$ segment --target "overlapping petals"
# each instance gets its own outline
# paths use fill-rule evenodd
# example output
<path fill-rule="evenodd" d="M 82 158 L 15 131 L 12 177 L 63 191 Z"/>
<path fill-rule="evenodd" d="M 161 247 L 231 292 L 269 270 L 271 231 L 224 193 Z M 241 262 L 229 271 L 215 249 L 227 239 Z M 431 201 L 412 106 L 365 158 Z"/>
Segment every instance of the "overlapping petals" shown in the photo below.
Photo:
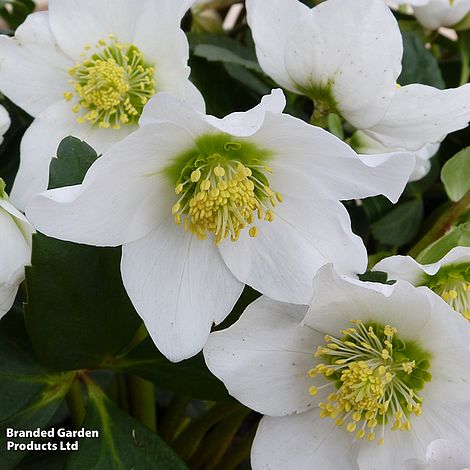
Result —
<path fill-rule="evenodd" d="M 142 116 L 140 129 L 116 145 L 90 168 L 82 185 L 48 191 L 33 199 L 26 213 L 41 232 L 58 238 L 102 246 L 123 244 L 122 273 L 127 290 L 138 312 L 144 319 L 157 346 L 172 360 L 179 360 L 194 354 L 203 347 L 213 321 L 218 323 L 228 314 L 239 295 L 243 284 L 247 283 L 281 301 L 307 303 L 311 294 L 311 281 L 318 267 L 332 261 L 339 271 L 352 275 L 366 270 L 366 250 L 360 239 L 351 232 L 349 217 L 339 200 L 382 194 L 396 201 L 406 183 L 413 164 L 406 157 L 395 155 L 378 163 L 366 164 L 345 144 L 328 133 L 281 113 L 286 101 L 281 91 L 275 90 L 256 107 L 244 113 L 234 113 L 222 119 L 204 115 L 203 111 L 162 92 L 152 99 Z M 204 240 L 185 232 L 183 226 L 176 226 L 171 213 L 178 199 L 175 189 L 178 177 L 170 177 L 167 168 L 201 139 L 225 135 L 229 146 L 253 146 L 268 155 L 269 172 L 267 178 L 281 201 L 270 212 L 272 221 L 258 220 L 256 230 L 241 229 L 234 242 L 224 239 L 215 245 L 212 233 Z M 176 274 L 172 276 L 173 262 L 177 264 Z"/>
<path fill-rule="evenodd" d="M 222 380 L 231 394 L 245 405 L 266 415 L 261 421 L 252 450 L 252 465 L 255 470 L 263 468 L 282 469 L 289 467 L 305 470 L 318 466 L 323 469 L 350 468 L 360 470 L 401 468 L 405 463 L 424 462 L 433 454 L 437 439 L 450 439 L 467 456 L 470 449 L 465 437 L 467 424 L 470 380 L 468 369 L 470 331 L 462 318 L 456 315 L 441 299 L 426 288 L 416 288 L 403 280 L 392 286 L 364 283 L 338 276 L 330 266 L 323 266 L 316 275 L 311 305 L 307 313 L 292 305 L 278 303 L 263 297 L 248 307 L 237 323 L 226 330 L 212 333 L 204 350 L 205 359 L 211 371 Z M 321 360 L 313 354 L 318 346 L 329 341 L 351 325 L 351 320 L 360 320 L 370 325 L 393 325 L 402 344 L 412 342 L 430 353 L 430 372 L 432 377 L 418 393 L 422 398 L 422 413 L 418 416 L 410 416 L 411 432 L 390 431 L 390 420 L 383 430 L 384 440 L 382 446 L 356 437 L 329 417 L 321 418 L 318 403 L 326 401 L 326 396 L 335 391 L 334 380 L 327 388 L 324 377 L 310 373 Z M 314 393 L 309 393 L 311 385 L 316 385 Z"/>

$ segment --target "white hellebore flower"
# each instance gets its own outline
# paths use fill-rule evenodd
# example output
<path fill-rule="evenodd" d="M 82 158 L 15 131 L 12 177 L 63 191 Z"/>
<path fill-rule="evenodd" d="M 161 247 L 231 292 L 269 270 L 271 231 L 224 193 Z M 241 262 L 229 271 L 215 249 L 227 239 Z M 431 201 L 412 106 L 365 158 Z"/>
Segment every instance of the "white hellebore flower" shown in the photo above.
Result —
<path fill-rule="evenodd" d="M 386 258 L 377 263 L 373 269 L 379 271 L 386 272 L 390 280 L 404 279 L 416 286 L 426 286 L 442 297 L 453 309 L 463 315 L 466 319 L 470 321 L 470 247 L 455 247 L 446 254 L 442 259 L 435 263 L 423 265 L 419 263 L 409 256 L 394 256 Z"/>
<path fill-rule="evenodd" d="M 32 242 L 31 238 L 34 230 L 24 216 L 9 201 L 5 191 L 5 182 L 0 178 L 0 318 L 8 312 L 13 304 L 19 285 L 24 280 L 24 266 L 30 263 Z"/>
<path fill-rule="evenodd" d="M 3 141 L 4 135 L 10 127 L 11 121 L 10 117 L 7 111 L 4 107 L 0 105 L 0 145 Z"/>
<path fill-rule="evenodd" d="M 311 97 L 315 105 L 314 115 L 322 116 L 332 112 L 340 115 L 351 124 L 393 151 L 397 149 L 420 150 L 427 144 L 441 142 L 448 133 L 466 127 L 470 119 L 470 83 L 455 89 L 440 90 L 426 85 L 414 84 L 397 88 L 396 83 L 401 71 L 401 62 L 403 51 L 402 39 L 397 22 L 383 0 L 328 0 L 311 9 L 297 0 L 247 0 L 248 21 L 252 30 L 259 62 L 264 71 L 281 85 L 293 92 Z"/>
<path fill-rule="evenodd" d="M 21 146 L 21 164 L 12 190 L 11 199 L 22 210 L 33 195 L 47 188 L 49 163 L 62 139 L 71 134 L 85 140 L 101 153 L 135 129 L 143 108 L 151 96 L 163 90 L 184 97 L 202 99 L 188 80 L 189 72 L 187 39 L 180 27 L 181 19 L 193 0 L 49 0 L 49 11 L 31 14 L 17 30 L 14 38 L 0 36 L 0 90 L 36 119 L 24 136 Z"/>
<path fill-rule="evenodd" d="M 416 151 L 409 152 L 410 157 L 414 158 L 415 162 L 415 166 L 410 176 L 410 182 L 419 180 L 425 176 L 429 171 L 431 167 L 431 158 L 435 156 L 439 149 L 440 144 L 426 144 L 424 147 Z M 380 154 L 385 155 L 389 154 L 390 150 L 379 142 L 373 139 L 361 131 L 356 131 L 353 136 L 349 139 L 349 142 L 356 152 L 363 154 L 360 158 L 374 158 L 369 156 L 371 154 L 376 155 Z"/>
<path fill-rule="evenodd" d="M 320 266 L 330 261 L 343 273 L 358 273 L 366 269 L 366 253 L 362 241 L 351 232 L 349 216 L 339 200 L 383 194 L 395 201 L 403 189 L 411 169 L 405 157 L 397 156 L 376 167 L 369 167 L 345 144 L 327 132 L 281 112 L 286 104 L 281 90 L 276 90 L 249 112 L 232 114 L 222 119 L 208 116 L 173 97 L 162 93 L 153 98 L 146 107 L 140 121 L 140 129 L 113 147 L 92 165 L 82 185 L 49 191 L 35 198 L 27 209 L 28 216 L 40 231 L 57 238 L 95 245 L 123 245 L 122 276 L 128 294 L 159 349 L 171 360 L 179 360 L 194 355 L 204 346 L 213 322 L 218 323 L 230 312 L 246 283 L 274 298 L 305 304 L 310 297 L 311 279 Z"/>
<path fill-rule="evenodd" d="M 447 27 L 451 27 L 455 25 L 465 18 L 470 12 L 470 0 L 429 0 L 426 4 L 414 6 L 414 13 L 417 20 L 425 27 L 434 30 L 442 26 Z"/>
<path fill-rule="evenodd" d="M 210 335 L 204 354 L 209 369 L 224 382 L 230 394 L 247 406 L 265 415 L 261 421 L 253 445 L 251 458 L 253 469 L 338 470 L 398 470 L 409 459 L 426 460 L 427 446 L 436 439 L 450 440 L 470 455 L 469 430 L 470 383 L 469 352 L 470 332 L 463 317 L 454 314 L 445 302 L 426 288 L 416 288 L 405 281 L 398 281 L 394 286 L 361 282 L 339 277 L 329 264 L 320 269 L 314 281 L 313 299 L 310 308 L 281 303 L 262 297 L 250 305 L 238 321 L 228 329 Z"/>

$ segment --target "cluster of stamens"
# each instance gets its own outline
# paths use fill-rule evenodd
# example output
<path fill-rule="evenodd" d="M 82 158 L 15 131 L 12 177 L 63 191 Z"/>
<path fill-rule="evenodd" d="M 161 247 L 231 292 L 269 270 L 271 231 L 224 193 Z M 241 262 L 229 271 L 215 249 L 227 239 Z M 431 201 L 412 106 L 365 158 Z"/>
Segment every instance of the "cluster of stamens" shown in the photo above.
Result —
<path fill-rule="evenodd" d="M 175 193 L 180 197 L 171 210 L 176 224 L 183 224 L 185 229 L 196 235 L 200 239 L 206 239 L 207 233 L 214 233 L 216 245 L 229 236 L 233 242 L 239 238 L 241 230 L 250 226 L 248 234 L 254 238 L 258 232 L 255 222 L 255 218 L 270 222 L 274 219 L 273 208 L 282 201 L 282 196 L 278 193 L 271 190 L 265 172 L 272 172 L 269 167 L 257 163 L 249 164 L 244 164 L 237 160 L 227 159 L 218 154 L 213 154 L 209 156 L 199 156 L 188 172 L 187 166 L 176 184 Z M 233 143 L 228 143 L 233 147 L 239 144 Z"/>
<path fill-rule="evenodd" d="M 429 366 L 428 361 L 417 361 L 407 356 L 404 352 L 406 348 L 405 344 L 396 337 L 398 331 L 391 326 L 367 326 L 359 320 L 352 320 L 354 326 L 340 332 L 345 336 L 341 339 L 326 335 L 325 339 L 326 345 L 318 347 L 315 356 L 325 361 L 309 371 L 309 376 L 313 378 L 321 375 L 329 379 L 329 383 L 319 386 L 312 386 L 309 390 L 310 395 L 316 395 L 320 389 L 325 389 L 334 385 L 337 390 L 327 396 L 327 401 L 319 404 L 321 418 L 333 418 L 338 426 L 346 426 L 347 431 L 354 433 L 357 439 L 377 440 L 378 445 L 383 444 L 386 425 L 390 424 L 392 430 L 410 431 L 411 427 L 410 415 L 420 416 L 422 409 L 422 399 L 417 392 L 431 376 L 426 370 Z"/>
<path fill-rule="evenodd" d="M 146 103 L 155 93 L 154 68 L 145 63 L 142 54 L 136 46 L 118 43 L 114 36 L 110 35 L 108 40 L 100 40 L 95 46 L 87 45 L 82 55 L 84 59 L 69 70 L 71 77 L 70 83 L 73 87 L 74 92 L 65 92 L 64 97 L 67 101 L 76 100 L 72 107 L 73 112 L 78 113 L 83 112 L 77 118 L 78 123 L 89 122 L 102 128 L 111 128 L 118 129 L 123 125 L 137 122 Z"/>
<path fill-rule="evenodd" d="M 468 266 L 461 266 L 460 269 L 451 270 L 446 275 L 431 286 L 432 290 L 442 297 L 444 301 L 448 303 L 454 310 L 462 314 L 466 319 L 470 321 L 470 265 Z"/>

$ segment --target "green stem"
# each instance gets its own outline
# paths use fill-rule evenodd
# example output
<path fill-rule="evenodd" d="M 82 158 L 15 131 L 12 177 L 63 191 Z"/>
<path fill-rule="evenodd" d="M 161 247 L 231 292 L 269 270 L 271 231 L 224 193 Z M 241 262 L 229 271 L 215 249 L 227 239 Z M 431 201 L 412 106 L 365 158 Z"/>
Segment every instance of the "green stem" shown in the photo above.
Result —
<path fill-rule="evenodd" d="M 253 440 L 255 436 L 257 428 L 256 424 L 237 444 L 233 446 L 230 450 L 224 457 L 216 468 L 216 470 L 234 470 L 244 461 L 249 459 L 250 454 Z"/>
<path fill-rule="evenodd" d="M 461 66 L 460 85 L 464 85 L 469 81 L 470 75 L 470 47 L 468 47 L 467 43 L 470 39 L 470 34 L 461 33 L 459 40 L 459 47 L 461 58 Z"/>
<path fill-rule="evenodd" d="M 250 411 L 246 409 L 237 410 L 233 412 L 211 429 L 207 435 L 203 440 L 189 462 L 190 469 L 198 470 L 202 468 L 207 469 L 213 469 L 216 464 L 219 463 L 222 457 L 227 450 L 235 435 L 244 420 Z"/>
<path fill-rule="evenodd" d="M 173 448 L 187 463 L 197 449 L 207 432 L 216 424 L 222 420 L 228 415 L 240 408 L 240 405 L 236 403 L 216 403 L 200 416 L 191 422 L 187 428 L 182 431 L 173 443 Z"/>
<path fill-rule="evenodd" d="M 79 428 L 85 417 L 85 406 L 83 397 L 82 393 L 80 379 L 79 381 L 77 377 L 73 382 L 70 389 L 66 396 L 66 400 L 69 410 L 72 423 L 75 428 Z"/>
<path fill-rule="evenodd" d="M 153 431 L 156 432 L 157 428 L 155 394 L 153 383 L 139 377 L 133 375 L 129 375 L 128 380 L 131 402 L 132 414 L 134 417 Z"/>
<path fill-rule="evenodd" d="M 172 442 L 184 416 L 188 404 L 190 400 L 188 397 L 180 395 L 175 395 L 162 418 L 160 426 L 160 435 L 162 439 L 169 443 Z"/>
<path fill-rule="evenodd" d="M 446 233 L 470 205 L 470 189 L 462 198 L 461 200 L 455 203 L 437 219 L 435 223 L 426 234 L 408 253 L 411 257 L 416 258 L 426 247 L 446 234 Z"/>

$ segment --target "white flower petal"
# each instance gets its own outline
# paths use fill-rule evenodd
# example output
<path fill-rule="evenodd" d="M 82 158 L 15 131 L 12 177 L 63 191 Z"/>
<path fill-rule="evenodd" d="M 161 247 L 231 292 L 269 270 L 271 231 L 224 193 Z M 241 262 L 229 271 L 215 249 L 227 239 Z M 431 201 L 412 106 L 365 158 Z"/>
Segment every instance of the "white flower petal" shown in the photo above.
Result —
<path fill-rule="evenodd" d="M 437 439 L 429 444 L 426 454 L 426 461 L 414 459 L 407 461 L 401 470 L 463 470 L 465 466 L 468 468 L 470 461 L 468 455 L 470 455 L 470 450 L 467 445 L 466 448 L 461 448 L 452 437 L 456 434 L 452 433 L 450 436 L 446 436 L 446 439 Z"/>
<path fill-rule="evenodd" d="M 179 361 L 197 354 L 203 347 L 207 340 L 212 324 L 221 322 L 229 313 L 243 290 L 243 284 L 238 281 L 226 267 L 214 244 L 210 240 L 200 241 L 175 223 L 171 216 L 144 238 L 132 243 L 124 245 L 121 266 L 122 277 L 127 292 L 137 311 L 144 321 L 148 331 L 160 351 L 171 361 Z"/>
<path fill-rule="evenodd" d="M 211 126 L 219 131 L 224 132 L 233 136 L 244 137 L 251 136 L 260 129 L 267 118 L 271 114 L 281 114 L 286 104 L 284 93 L 279 89 L 273 89 L 269 95 L 265 95 L 261 100 L 260 104 L 245 112 L 235 112 L 221 119 L 211 116 L 206 116 L 206 120 Z"/>
<path fill-rule="evenodd" d="M 181 97 L 185 97 L 190 69 L 187 64 L 189 53 L 188 43 L 185 33 L 181 30 L 180 25 L 182 18 L 192 3 L 192 0 L 151 0 L 135 0 L 135 4 L 128 0 L 124 3 L 131 4 L 134 11 L 133 16 L 138 15 L 136 22 L 134 35 L 132 41 L 141 51 L 145 60 L 155 66 L 156 90 L 169 92 Z M 113 8 L 116 0 L 113 0 Z"/>
<path fill-rule="evenodd" d="M 469 450 L 469 443 L 465 442 L 468 434 L 468 411 L 462 407 L 444 406 L 439 408 L 433 407 L 431 403 L 423 402 L 423 413 L 419 417 L 411 416 L 411 432 L 393 431 L 386 427 L 384 445 L 378 446 L 365 442 L 361 445 L 358 458 L 359 467 L 365 469 L 396 470 L 397 468 L 411 470 L 409 464 L 411 459 L 425 461 L 431 456 L 433 442 L 438 438 L 451 438 L 459 446 Z M 436 470 L 444 470 L 445 466 L 436 468 Z M 449 467 L 453 470 L 459 470 L 459 467 Z M 423 468 L 430 470 L 427 466 Z"/>
<path fill-rule="evenodd" d="M 435 30 L 442 26 L 451 27 L 458 23 L 461 20 L 470 12 L 470 0 L 456 0 L 452 2 L 449 0 L 428 0 L 424 6 L 417 5 L 414 9 L 414 13 L 418 21 L 427 28 Z"/>
<path fill-rule="evenodd" d="M 334 271 L 330 264 L 320 269 L 313 282 L 313 294 L 311 307 L 305 318 L 305 324 L 321 332 L 337 336 L 341 330 L 349 327 L 351 319 L 359 319 L 364 322 L 373 321 L 383 325 L 390 324 L 397 328 L 400 336 L 403 340 L 410 339 L 417 340 L 422 329 L 431 318 L 431 310 L 428 298 L 418 289 L 403 281 L 398 281 L 394 286 L 359 281 L 341 277 Z M 411 308 L 414 315 L 408 315 Z"/>
<path fill-rule="evenodd" d="M 88 123 L 80 124 L 76 122 L 76 115 L 72 112 L 70 103 L 62 101 L 48 108 L 38 116 L 24 134 L 21 144 L 21 155 L 20 166 L 10 196 L 16 207 L 23 210 L 32 197 L 47 188 L 49 177 L 49 168 L 50 160 L 56 155 L 57 147 L 63 138 L 72 135 L 86 141 L 100 154 L 134 130 L 135 126 L 123 126 L 120 130 L 110 129 L 101 129 Z"/>
<path fill-rule="evenodd" d="M 340 203 L 326 200 L 296 199 L 285 197 L 283 202 L 274 210 L 275 217 L 272 222 L 258 222 L 258 235 L 252 239 L 245 229 L 235 244 L 225 240 L 219 248 L 226 263 L 237 278 L 272 298 L 280 301 L 305 304 L 311 299 L 311 283 L 316 271 L 323 265 L 332 261 L 339 271 L 353 275 L 366 269 L 366 251 L 361 239 L 352 233 L 350 226 L 350 220 L 346 210 Z"/>
<path fill-rule="evenodd" d="M 390 148 L 399 148 L 411 150 L 420 150 L 425 144 L 441 142 L 450 133 L 466 127 L 470 119 L 470 83 L 453 89 L 440 90 L 426 85 L 414 84 L 401 87 L 397 90 L 383 119 L 376 125 L 368 129 L 362 129 L 365 133 Z"/>
<path fill-rule="evenodd" d="M 361 131 L 356 131 L 351 140 L 353 146 L 356 151 L 363 154 L 370 155 L 370 158 L 363 155 L 359 155 L 364 161 L 368 158 L 372 159 L 378 159 L 380 154 L 382 157 L 386 157 L 388 153 L 390 159 L 392 153 L 407 153 L 407 158 L 411 158 L 415 160 L 415 166 L 409 178 L 410 183 L 411 182 L 419 180 L 425 176 L 429 171 L 431 167 L 430 159 L 436 154 L 441 144 L 428 144 L 416 151 L 406 151 L 388 148 L 376 140 Z"/>
<path fill-rule="evenodd" d="M 301 414 L 282 417 L 271 417 L 265 416 L 260 423 L 253 444 L 251 455 L 251 462 L 254 470 L 284 470 L 288 469 L 303 470 L 319 469 L 324 470 L 361 470 L 356 463 L 356 448 L 352 435 L 336 425 L 333 419 L 320 419 L 319 410 L 315 409 Z M 368 470 L 375 467 L 364 467 Z M 374 468 L 382 470 L 382 466 Z"/>
<path fill-rule="evenodd" d="M 421 284 L 424 278 L 423 274 L 434 275 L 444 266 L 455 263 L 457 264 L 470 263 L 470 247 L 456 247 L 451 250 L 438 262 L 425 265 L 419 263 L 409 256 L 394 256 L 386 258 L 382 260 L 374 266 L 374 270 L 386 272 L 389 278 L 394 280 L 401 279 L 406 280 L 415 285 Z"/>
<path fill-rule="evenodd" d="M 272 149 L 274 156 L 268 164 L 276 169 L 269 178 L 275 190 L 293 197 L 304 198 L 309 193 L 316 198 L 342 200 L 366 197 L 383 194 L 393 202 L 397 201 L 403 190 L 415 163 L 405 154 L 393 154 L 376 161 L 362 160 L 348 145 L 326 131 L 288 115 L 267 113 L 262 127 L 249 140 L 255 142 L 261 147 Z"/>
<path fill-rule="evenodd" d="M 0 282 L 5 283 L 9 281 L 11 275 L 21 267 L 29 262 L 31 254 L 31 247 L 16 222 L 15 218 L 8 212 L 4 210 L 3 205 L 6 201 L 1 200 L 0 210 Z"/>
<path fill-rule="evenodd" d="M 276 81 L 279 85 L 292 91 L 296 91 L 296 87 L 286 69 L 284 61 L 284 55 L 289 33 L 295 28 L 298 22 L 303 15 L 307 14 L 309 10 L 307 6 L 297 0 L 247 0 L 246 3 L 248 21 L 255 41 L 257 58 L 264 71 Z"/>
<path fill-rule="evenodd" d="M 19 284 L 21 283 L 24 278 L 24 268 L 21 268 L 18 272 L 17 276 L 9 282 L 5 283 L 0 282 L 0 319 L 9 311 L 13 304 L 15 299 Z"/>
<path fill-rule="evenodd" d="M 176 200 L 174 188 L 162 171 L 172 157 L 187 148 L 192 142 L 192 138 L 181 128 L 170 123 L 159 123 L 141 128 L 116 145 L 95 162 L 87 173 L 81 186 L 48 191 L 35 197 L 27 208 L 28 217 L 39 230 L 48 235 L 67 240 L 101 246 L 114 246 L 133 241 L 146 235 L 171 213 L 171 209 Z"/>
<path fill-rule="evenodd" d="M 204 350 L 204 357 L 211 372 L 223 381 L 230 394 L 247 406 L 263 414 L 278 416 L 306 411 L 314 405 L 318 399 L 311 396 L 308 391 L 313 384 L 313 379 L 308 376 L 308 371 L 317 365 L 313 355 L 316 345 L 322 341 L 322 337 L 312 329 L 301 327 L 301 322 L 306 313 L 307 307 L 277 302 L 263 296 L 248 307 L 238 321 L 228 329 L 211 334 Z M 332 393 L 330 388 L 326 394 Z"/>
<path fill-rule="evenodd" d="M 189 102 L 164 92 L 155 95 L 147 104 L 144 109 L 139 122 L 140 127 L 161 122 L 170 122 L 183 127 L 194 137 L 206 133 L 210 128 L 208 124 L 203 120 L 203 115 L 204 111 L 200 102 L 198 103 L 193 100 Z"/>
<path fill-rule="evenodd" d="M 397 22 L 383 0 L 357 0 L 353 2 L 340 0 L 330 0 L 319 5 L 303 16 L 290 33 L 285 54 L 286 69 L 299 90 L 314 98 L 322 92 L 330 93 L 343 117 L 357 128 L 369 127 L 377 123 L 382 118 L 393 95 L 397 78 L 401 71 L 401 61 L 403 50 L 401 34 Z"/>
<path fill-rule="evenodd" d="M 4 107 L 0 105 L 0 145 L 3 141 L 3 137 L 9 128 L 11 123 L 11 120 L 8 112 Z"/>
<path fill-rule="evenodd" d="M 75 63 L 61 51 L 51 31 L 49 24 L 49 17 L 47 12 L 39 12 L 28 16 L 24 23 L 16 31 L 15 38 L 9 38 L 4 35 L 0 35 L 0 89 L 10 99 L 32 115 L 36 116 L 51 105 L 63 99 L 63 93 L 70 90 L 68 69 Z M 69 31 L 69 36 L 73 36 Z"/>

